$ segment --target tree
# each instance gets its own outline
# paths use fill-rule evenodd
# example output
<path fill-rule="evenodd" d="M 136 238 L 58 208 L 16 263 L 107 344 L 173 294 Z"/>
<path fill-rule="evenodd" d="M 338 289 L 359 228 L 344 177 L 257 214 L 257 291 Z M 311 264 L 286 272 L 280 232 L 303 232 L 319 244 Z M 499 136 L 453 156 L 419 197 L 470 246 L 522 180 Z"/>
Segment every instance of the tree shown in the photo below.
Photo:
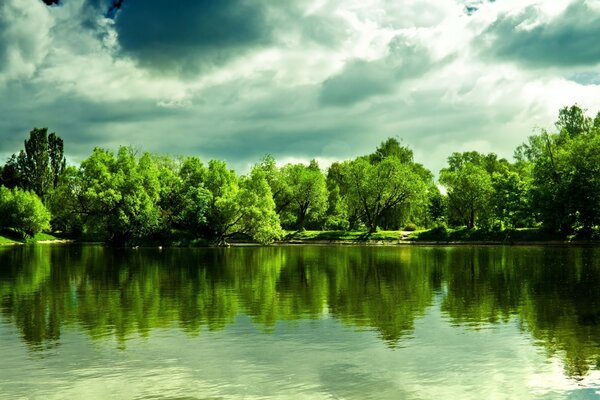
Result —
<path fill-rule="evenodd" d="M 90 157 L 82 162 L 80 172 L 81 185 L 77 193 L 79 208 L 79 212 L 86 216 L 86 226 L 88 230 L 97 231 L 104 234 L 109 242 L 121 245 L 147 237 L 157 231 L 159 227 L 159 210 L 156 204 L 159 199 L 159 182 L 157 174 L 158 170 L 147 153 L 138 159 L 131 148 L 120 147 L 116 156 L 107 150 L 96 148 Z"/>
<path fill-rule="evenodd" d="M 571 137 L 575 137 L 589 132 L 593 126 L 593 120 L 585 114 L 585 110 L 576 104 L 569 107 L 564 107 L 559 110 L 559 114 L 557 122 L 555 124 L 559 132 L 560 133 L 564 131 Z"/>
<path fill-rule="evenodd" d="M 50 213 L 35 194 L 18 188 L 9 189 L 2 186 L 0 189 L 0 228 L 8 228 L 13 229 L 21 234 L 25 237 L 31 236 L 50 228 Z"/>
<path fill-rule="evenodd" d="M 388 157 L 393 157 L 397 158 L 400 162 L 405 163 L 413 163 L 413 152 L 407 146 L 402 146 L 400 142 L 395 138 L 390 137 L 379 145 L 375 152 L 368 156 L 371 163 L 379 163 L 384 159 Z"/>
<path fill-rule="evenodd" d="M 6 163 L 2 169 L 0 175 L 0 185 L 4 186 L 11 189 L 18 186 L 23 186 L 23 178 L 18 164 L 16 155 L 12 155 Z"/>
<path fill-rule="evenodd" d="M 212 196 L 208 212 L 208 227 L 211 231 L 211 235 L 218 244 L 225 244 L 227 239 L 237 234 L 245 234 L 262 243 L 269 243 L 281 236 L 281 229 L 279 225 L 279 219 L 275 211 L 275 206 L 270 188 L 263 170 L 259 167 L 254 167 L 249 176 L 238 179 L 234 171 L 228 170 L 226 165 L 223 161 L 210 160 L 206 180 L 206 187 L 210 192 Z"/>
<path fill-rule="evenodd" d="M 425 186 L 423 182 L 410 165 L 402 163 L 397 157 L 387 157 L 375 164 L 371 164 L 366 158 L 360 157 L 344 165 L 343 175 L 348 189 L 347 195 L 349 206 L 360 211 L 360 217 L 367 226 L 370 233 L 375 232 L 384 213 L 396 206 L 407 204 L 419 194 L 425 191 Z"/>
<path fill-rule="evenodd" d="M 254 168 L 260 168 L 264 173 L 265 178 L 269 184 L 275 204 L 277 213 L 280 214 L 288 207 L 291 201 L 291 197 L 290 188 L 287 180 L 282 170 L 276 166 L 276 162 L 273 156 L 267 153 Z"/>
<path fill-rule="evenodd" d="M 596 134 L 589 137 L 576 137 L 561 149 L 557 156 L 557 165 L 561 178 L 562 185 L 558 188 L 563 192 L 561 198 L 565 198 L 565 212 L 568 224 L 583 237 L 592 237 L 594 227 L 600 226 L 600 135 Z"/>
<path fill-rule="evenodd" d="M 17 186 L 33 191 L 41 198 L 43 202 L 47 202 L 49 193 L 59 184 L 59 179 L 66 167 L 66 160 L 63 153 L 64 148 L 62 139 L 54 133 L 48 134 L 48 128 L 39 129 L 35 127 L 30 133 L 29 139 L 25 140 L 24 145 L 25 149 L 20 152 L 18 156 L 13 156 L 9 162 L 12 168 L 16 168 L 15 172 L 11 171 L 12 176 L 18 180 Z"/>
<path fill-rule="evenodd" d="M 491 178 L 488 172 L 482 167 L 470 162 L 462 164 L 459 168 L 455 168 L 442 169 L 440 172 L 440 183 L 446 187 L 448 198 L 448 205 L 450 216 L 454 218 L 457 222 L 464 224 L 470 229 L 474 228 L 478 222 L 484 220 L 489 211 L 493 189 Z"/>
<path fill-rule="evenodd" d="M 497 172 L 492 175 L 492 184 L 494 192 L 492 201 L 495 215 L 499 220 L 503 227 L 523 227 L 532 225 L 531 211 L 529 201 L 530 179 L 520 174 L 513 168 L 506 167 L 502 170 Z"/>
<path fill-rule="evenodd" d="M 304 229 L 306 223 L 308 219 L 317 220 L 324 214 L 327 208 L 327 189 L 326 180 L 316 161 L 312 160 L 308 166 L 301 164 L 289 164 L 282 169 L 289 195 L 289 201 L 287 209 L 295 218 L 293 226 L 297 229 Z"/>

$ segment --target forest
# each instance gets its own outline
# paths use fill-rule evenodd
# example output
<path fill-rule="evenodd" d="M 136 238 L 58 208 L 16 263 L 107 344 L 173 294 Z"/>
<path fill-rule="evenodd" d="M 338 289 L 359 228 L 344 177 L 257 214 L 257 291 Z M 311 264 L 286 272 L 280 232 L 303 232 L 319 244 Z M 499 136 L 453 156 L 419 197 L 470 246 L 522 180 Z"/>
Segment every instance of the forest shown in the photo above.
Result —
<path fill-rule="evenodd" d="M 8 159 L 0 169 L 0 230 L 28 238 L 42 231 L 84 241 L 100 241 L 115 245 L 198 243 L 207 244 L 225 244 L 235 238 L 266 244 L 282 239 L 290 231 L 318 230 L 327 231 L 362 231 L 367 236 L 381 230 L 423 230 L 443 237 L 449 229 L 460 229 L 466 232 L 508 232 L 528 228 L 565 238 L 600 239 L 600 111 L 593 119 L 578 104 L 559 109 L 554 131 L 540 130 L 515 149 L 513 161 L 474 151 L 451 154 L 436 183 L 433 173 L 414 160 L 412 150 L 394 137 L 380 143 L 373 153 L 333 164 L 323 171 L 316 161 L 279 166 L 271 155 L 264 156 L 245 175 L 239 175 L 220 160 L 211 160 L 206 164 L 196 156 L 173 157 L 168 155 L 141 153 L 125 145 L 114 151 L 97 148 L 78 166 L 67 165 L 63 140 L 46 128 L 32 130 L 21 151 Z"/>

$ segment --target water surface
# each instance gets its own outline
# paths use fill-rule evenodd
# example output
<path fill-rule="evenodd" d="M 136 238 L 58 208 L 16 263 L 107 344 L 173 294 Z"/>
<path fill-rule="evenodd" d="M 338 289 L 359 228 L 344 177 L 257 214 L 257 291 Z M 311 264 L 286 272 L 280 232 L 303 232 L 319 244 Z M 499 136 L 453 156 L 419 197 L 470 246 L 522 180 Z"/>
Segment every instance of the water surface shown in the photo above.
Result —
<path fill-rule="evenodd" d="M 0 398 L 60 399 L 65 398 L 231 399 L 288 398 L 302 399 L 561 398 L 600 398 L 600 249 L 541 247 L 284 247 L 212 249 L 109 249 L 98 246 L 34 246 L 0 248 Z"/>

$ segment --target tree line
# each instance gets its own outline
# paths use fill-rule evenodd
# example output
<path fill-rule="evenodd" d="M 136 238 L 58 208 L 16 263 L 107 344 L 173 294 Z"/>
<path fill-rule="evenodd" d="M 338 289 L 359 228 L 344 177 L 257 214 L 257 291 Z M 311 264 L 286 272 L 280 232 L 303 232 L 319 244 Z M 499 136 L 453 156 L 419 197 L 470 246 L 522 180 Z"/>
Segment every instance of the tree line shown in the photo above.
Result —
<path fill-rule="evenodd" d="M 373 153 L 333 164 L 324 172 L 316 161 L 278 166 L 272 155 L 265 156 L 245 175 L 238 175 L 221 160 L 210 160 L 206 165 L 197 157 L 178 157 L 138 152 L 129 147 L 120 147 L 117 152 L 97 148 L 78 166 L 66 166 L 63 139 L 45 129 L 33 129 L 22 150 L 7 161 L 0 172 L 0 229 L 10 229 L 28 237 L 44 230 L 121 245 L 149 242 L 168 243 L 177 237 L 223 244 L 237 235 L 265 244 L 282 238 L 285 230 L 363 230 L 370 234 L 378 230 L 460 227 L 471 229 L 496 230 L 537 227 L 564 235 L 575 234 L 585 239 L 600 236 L 600 111 L 593 120 L 578 104 L 560 109 L 555 132 L 541 131 L 516 148 L 512 162 L 491 153 L 467 152 L 452 154 L 439 174 L 439 183 L 445 190 L 441 192 L 431 172 L 414 160 L 413 151 L 393 137 L 382 142 Z"/>

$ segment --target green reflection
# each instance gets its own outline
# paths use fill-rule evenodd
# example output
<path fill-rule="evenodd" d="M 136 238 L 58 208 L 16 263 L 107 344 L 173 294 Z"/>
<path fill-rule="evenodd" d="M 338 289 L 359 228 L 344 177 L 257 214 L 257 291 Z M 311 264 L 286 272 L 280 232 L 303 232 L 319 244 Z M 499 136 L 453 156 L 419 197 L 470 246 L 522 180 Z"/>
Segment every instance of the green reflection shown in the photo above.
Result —
<path fill-rule="evenodd" d="M 33 351 L 60 344 L 61 328 L 68 326 L 83 330 L 93 339 L 115 338 L 123 349 L 131 335 L 148 336 L 155 328 L 175 328 L 197 336 L 203 329 L 219 330 L 233 323 L 238 315 L 249 315 L 260 330 L 272 332 L 277 321 L 305 319 L 336 318 L 349 326 L 373 328 L 388 346 L 395 347 L 410 339 L 416 319 L 434 309 L 436 304 L 452 324 L 477 329 L 515 319 L 551 356 L 557 355 L 563 359 L 567 375 L 578 379 L 600 364 L 600 250 L 591 248 L 479 247 L 431 248 L 411 247 L 276 247 L 213 249 L 109 249 L 97 246 L 36 246 L 0 249 L 0 310 L 20 331 L 24 341 Z"/>

